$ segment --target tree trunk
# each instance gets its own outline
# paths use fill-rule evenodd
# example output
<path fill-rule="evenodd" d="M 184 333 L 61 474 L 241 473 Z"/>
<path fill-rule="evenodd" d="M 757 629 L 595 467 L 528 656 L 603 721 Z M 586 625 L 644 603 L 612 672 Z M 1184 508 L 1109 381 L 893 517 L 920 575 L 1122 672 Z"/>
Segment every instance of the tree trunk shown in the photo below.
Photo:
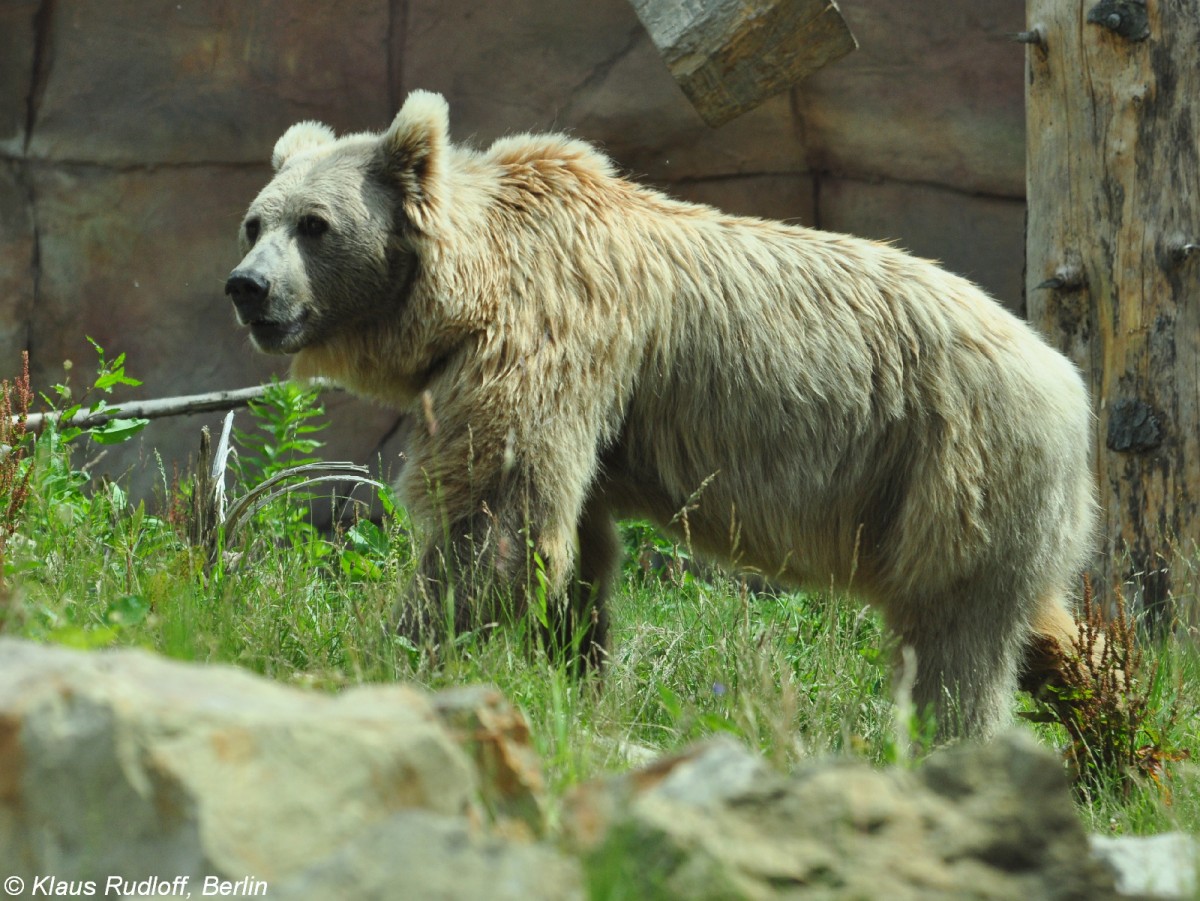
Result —
<path fill-rule="evenodd" d="M 1095 463 L 1103 509 L 1098 589 L 1120 587 L 1151 616 L 1160 620 L 1169 612 L 1168 597 L 1186 588 L 1181 578 L 1186 560 L 1194 557 L 1200 535 L 1200 193 L 1200 7 L 1192 0 L 1029 0 L 1027 42 L 1028 208 L 1026 294 L 1029 319 L 1082 368 L 1096 402 Z"/>

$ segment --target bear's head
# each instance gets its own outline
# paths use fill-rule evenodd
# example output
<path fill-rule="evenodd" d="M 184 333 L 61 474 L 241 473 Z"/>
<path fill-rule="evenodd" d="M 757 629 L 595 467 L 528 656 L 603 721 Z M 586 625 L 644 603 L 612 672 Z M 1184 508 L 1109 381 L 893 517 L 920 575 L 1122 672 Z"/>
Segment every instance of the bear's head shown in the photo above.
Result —
<path fill-rule="evenodd" d="M 448 109 L 441 95 L 413 91 L 388 130 L 381 134 L 356 134 L 337 138 L 329 127 L 308 121 L 291 127 L 276 143 L 272 157 L 275 176 L 249 206 L 239 234 L 243 258 L 227 279 L 225 290 L 233 302 L 239 324 L 248 327 L 253 344 L 263 352 L 289 354 L 326 346 L 344 336 L 377 328 L 401 315 L 417 268 L 415 238 L 433 227 L 441 201 L 438 188 L 448 146 Z"/>

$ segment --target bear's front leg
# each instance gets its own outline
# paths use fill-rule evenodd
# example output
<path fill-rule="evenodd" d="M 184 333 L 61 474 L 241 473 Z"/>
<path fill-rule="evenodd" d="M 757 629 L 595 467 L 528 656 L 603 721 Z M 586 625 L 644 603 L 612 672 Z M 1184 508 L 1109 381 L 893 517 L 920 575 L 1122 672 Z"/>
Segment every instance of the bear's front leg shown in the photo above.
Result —
<path fill-rule="evenodd" d="M 504 523 L 485 505 L 474 514 L 449 523 L 441 534 L 426 539 L 415 574 L 399 599 L 394 613 L 395 631 L 416 643 L 426 642 L 439 643 L 466 632 L 492 628 L 496 623 L 515 618 L 523 613 L 527 591 L 523 583 L 526 568 L 523 537 L 519 530 Z"/>
<path fill-rule="evenodd" d="M 607 626 L 602 604 L 604 591 L 586 553 L 579 579 L 572 579 L 575 560 L 576 529 L 556 529 L 530 522 L 508 509 L 482 504 L 476 514 L 451 522 L 439 537 L 426 542 L 416 573 L 397 604 L 394 617 L 396 631 L 416 643 L 442 643 L 466 632 L 486 633 L 498 625 L 519 623 L 524 618 L 530 635 L 537 635 L 551 658 L 584 669 L 600 665 Z"/>

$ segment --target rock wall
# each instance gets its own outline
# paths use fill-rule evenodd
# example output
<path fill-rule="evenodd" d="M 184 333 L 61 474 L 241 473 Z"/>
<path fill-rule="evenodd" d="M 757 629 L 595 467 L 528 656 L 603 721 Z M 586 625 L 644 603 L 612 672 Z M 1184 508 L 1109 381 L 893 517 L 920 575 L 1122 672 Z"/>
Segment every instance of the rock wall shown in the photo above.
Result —
<path fill-rule="evenodd" d="M 795 89 L 716 131 L 705 126 L 677 88 L 626 0 L 478 2 L 474 0 L 367 0 L 352 4 L 258 0 L 193 0 L 155 5 L 118 0 L 8 0 L 0 6 L 0 363 L 15 374 L 21 349 L 30 350 L 35 383 L 43 389 L 61 379 L 64 359 L 78 364 L 71 379 L 81 385 L 95 358 L 84 336 L 128 355 L 129 370 L 146 383 L 129 397 L 152 397 L 244 386 L 283 371 L 280 361 L 256 356 L 236 327 L 221 286 L 236 258 L 235 231 L 246 204 L 270 174 L 266 161 L 277 135 L 296 120 L 315 117 L 341 130 L 381 129 L 411 87 L 439 90 L 451 101 L 453 134 L 483 143 L 504 133 L 554 127 L 599 142 L 628 172 L 683 196 L 739 211 L 893 240 L 975 279 L 1015 309 L 1021 306 L 1024 171 L 1023 48 L 1007 38 L 1023 27 L 1020 4 L 969 4 L 932 0 L 918 10 L 901 0 L 844 0 L 843 10 L 862 47 Z M 396 415 L 343 397 L 331 400 L 337 427 L 328 432 L 327 457 L 392 461 L 399 446 Z M 112 473 L 135 468 L 134 490 L 152 485 L 156 467 L 143 459 L 157 447 L 168 469 L 192 452 L 205 416 L 155 423 L 135 445 L 112 451 L 101 465 Z"/>

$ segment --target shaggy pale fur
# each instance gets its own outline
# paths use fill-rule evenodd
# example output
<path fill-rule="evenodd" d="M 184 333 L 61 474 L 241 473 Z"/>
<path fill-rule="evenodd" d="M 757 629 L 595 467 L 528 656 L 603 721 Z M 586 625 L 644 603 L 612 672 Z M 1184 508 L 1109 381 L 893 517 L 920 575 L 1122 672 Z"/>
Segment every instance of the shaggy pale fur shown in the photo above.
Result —
<path fill-rule="evenodd" d="M 1079 375 L 1068 361 L 971 283 L 884 244 L 725 213 L 676 200 L 622 178 L 591 145 L 557 135 L 522 135 L 497 141 L 484 153 L 449 143 L 446 102 L 436 95 L 414 91 L 386 133 L 336 138 L 306 122 L 283 135 L 275 151 L 276 176 L 249 208 L 253 245 L 235 274 L 269 283 L 265 297 L 238 314 L 263 350 L 294 353 L 294 376 L 323 376 L 418 417 L 398 489 L 430 537 L 417 582 L 399 611 L 403 629 L 431 628 L 405 606 L 420 594 L 442 599 L 452 583 L 459 628 L 495 617 L 489 586 L 506 585 L 519 605 L 532 578 L 527 545 L 535 548 L 562 632 L 584 629 L 584 656 L 594 656 L 605 637 L 604 601 L 620 555 L 614 516 L 647 517 L 665 527 L 704 485 L 685 522 L 696 549 L 798 585 L 851 586 L 881 609 L 891 629 L 916 652 L 915 701 L 937 711 L 942 735 L 990 733 L 1003 720 L 1032 629 L 1061 633 L 1070 622 L 1063 599 L 1088 555 L 1094 515 L 1089 402 Z M 573 577 L 591 591 L 570 591 Z"/>

